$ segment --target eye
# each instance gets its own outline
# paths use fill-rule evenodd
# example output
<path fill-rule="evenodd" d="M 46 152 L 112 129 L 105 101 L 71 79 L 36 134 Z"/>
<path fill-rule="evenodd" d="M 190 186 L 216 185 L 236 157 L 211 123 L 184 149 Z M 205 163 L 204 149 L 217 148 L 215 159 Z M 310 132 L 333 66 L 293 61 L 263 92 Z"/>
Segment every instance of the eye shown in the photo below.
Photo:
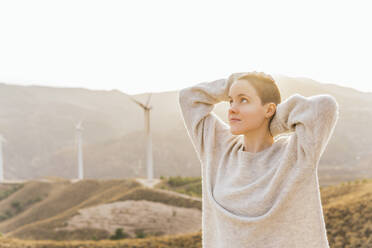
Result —
<path fill-rule="evenodd" d="M 242 98 L 242 100 L 246 100 L 248 103 L 248 99 L 244 98 Z"/>

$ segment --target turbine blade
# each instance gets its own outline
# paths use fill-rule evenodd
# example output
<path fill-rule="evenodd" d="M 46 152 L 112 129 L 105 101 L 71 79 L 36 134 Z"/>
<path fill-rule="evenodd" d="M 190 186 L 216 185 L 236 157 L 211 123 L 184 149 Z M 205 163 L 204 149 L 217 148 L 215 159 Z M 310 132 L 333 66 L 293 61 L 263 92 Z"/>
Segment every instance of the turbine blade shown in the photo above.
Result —
<path fill-rule="evenodd" d="M 84 119 L 81 119 L 75 127 L 76 129 L 83 130 L 82 124 Z"/>
<path fill-rule="evenodd" d="M 146 104 L 146 106 L 147 108 L 150 101 L 152 94 L 152 92 L 151 92 L 148 97 Z"/>
<path fill-rule="evenodd" d="M 130 98 L 131 100 L 143 108 L 146 108 L 146 106 L 142 104 L 142 103 L 131 97 Z"/>

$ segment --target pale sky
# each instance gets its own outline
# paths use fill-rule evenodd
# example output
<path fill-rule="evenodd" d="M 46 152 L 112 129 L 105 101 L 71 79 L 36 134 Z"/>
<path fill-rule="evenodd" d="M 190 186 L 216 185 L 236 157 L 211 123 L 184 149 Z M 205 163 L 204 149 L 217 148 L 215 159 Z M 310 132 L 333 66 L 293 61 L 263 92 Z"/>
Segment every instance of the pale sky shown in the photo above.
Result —
<path fill-rule="evenodd" d="M 232 0 L 220 1 L 189 0 L 185 1 L 166 0 L 146 1 L 141 0 L 129 1 L 92 1 L 67 0 L 25 1 L 0 1 L 0 82 L 21 85 L 44 85 L 56 87 L 81 87 L 91 89 L 118 90 L 131 94 L 177 90 L 201 82 L 227 77 L 230 73 L 255 70 L 290 76 L 307 77 L 325 83 L 334 83 L 364 91 L 372 91 L 371 66 L 372 50 L 370 1 L 299 1 L 263 1 L 236 1 Z"/>

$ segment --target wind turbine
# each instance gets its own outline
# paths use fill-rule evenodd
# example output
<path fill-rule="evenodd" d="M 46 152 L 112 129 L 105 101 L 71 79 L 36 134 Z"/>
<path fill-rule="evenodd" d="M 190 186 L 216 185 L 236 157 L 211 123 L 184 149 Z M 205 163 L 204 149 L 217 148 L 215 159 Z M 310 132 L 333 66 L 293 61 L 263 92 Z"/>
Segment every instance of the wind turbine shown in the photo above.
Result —
<path fill-rule="evenodd" d="M 78 150 L 78 178 L 79 180 L 83 179 L 83 162 L 82 145 L 82 131 L 84 130 L 82 126 L 82 121 L 81 121 L 76 125 L 75 129 L 76 131 Z"/>
<path fill-rule="evenodd" d="M 6 139 L 0 134 L 0 181 L 3 182 L 4 182 L 4 168 L 3 159 L 2 144 L 5 143 L 6 143 Z"/>
<path fill-rule="evenodd" d="M 147 101 L 145 105 L 128 95 L 130 99 L 144 109 L 144 121 L 146 140 L 146 154 L 147 174 L 147 179 L 149 180 L 153 180 L 153 161 L 152 144 L 152 140 L 150 130 L 150 111 L 152 108 L 152 106 L 149 106 L 149 102 L 152 94 L 151 92 L 148 97 Z"/>

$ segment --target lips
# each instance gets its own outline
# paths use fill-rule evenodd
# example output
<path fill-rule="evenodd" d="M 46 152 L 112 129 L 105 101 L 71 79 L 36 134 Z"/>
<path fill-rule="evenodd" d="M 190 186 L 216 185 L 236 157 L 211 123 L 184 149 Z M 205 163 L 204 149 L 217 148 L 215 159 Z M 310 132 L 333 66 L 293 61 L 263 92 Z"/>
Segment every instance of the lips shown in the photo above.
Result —
<path fill-rule="evenodd" d="M 240 121 L 241 120 L 236 118 L 232 118 L 231 117 L 230 122 Z"/>

